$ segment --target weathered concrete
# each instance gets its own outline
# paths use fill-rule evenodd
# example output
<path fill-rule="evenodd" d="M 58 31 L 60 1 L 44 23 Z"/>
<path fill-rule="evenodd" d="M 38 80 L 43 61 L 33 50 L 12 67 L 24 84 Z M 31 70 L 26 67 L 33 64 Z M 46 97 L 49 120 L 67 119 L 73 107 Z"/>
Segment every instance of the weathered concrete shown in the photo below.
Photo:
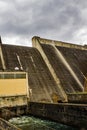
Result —
<path fill-rule="evenodd" d="M 57 122 L 69 125 L 77 127 L 80 129 L 80 128 L 84 128 L 87 129 L 87 105 L 85 104 L 78 104 L 62 103 L 56 104 L 44 103 L 40 103 L 30 102 L 29 105 L 29 113 L 34 115 L 36 116 L 43 117 L 54 121 L 58 121 Z"/>
<path fill-rule="evenodd" d="M 57 122 L 61 123 L 75 127 L 78 127 L 79 129 L 83 128 L 87 129 L 87 106 L 86 104 L 82 104 L 66 103 L 60 103 L 56 104 L 55 102 L 55 104 L 51 103 L 43 103 L 33 102 L 29 102 L 28 106 L 23 106 L 11 107 L 1 108 L 0 111 L 0 117 L 4 118 L 5 119 L 9 119 L 16 116 L 27 115 L 25 114 L 30 115 L 32 115 L 45 118 L 46 119 L 52 120 Z"/>
<path fill-rule="evenodd" d="M 40 53 L 36 48 L 17 46 L 8 45 L 4 45 L 2 44 L 3 55 L 4 57 L 4 61 L 6 65 L 6 71 L 14 71 L 14 72 L 18 70 L 15 70 L 15 68 L 16 68 L 20 69 L 18 71 L 27 71 L 28 73 L 28 83 L 29 87 L 30 99 L 31 101 L 42 102 L 54 102 L 53 100 L 53 96 L 56 95 L 57 95 L 59 100 L 61 99 L 61 96 L 58 88 L 57 85 L 48 68 Z M 21 67 L 18 60 L 17 55 L 19 56 L 21 64 L 22 64 L 23 70 L 21 70 Z"/>
<path fill-rule="evenodd" d="M 63 58 L 61 60 L 59 54 L 55 52 L 55 48 L 51 45 L 45 44 L 40 44 L 44 51 L 44 52 L 49 60 L 56 74 L 60 80 L 61 84 L 61 87 L 63 87 L 64 91 L 67 93 L 80 92 L 84 90 L 85 89 L 82 89 L 84 85 L 87 69 L 87 63 L 86 65 L 87 57 L 87 51 L 85 50 L 83 50 L 71 48 L 56 46 L 56 50 L 57 48 L 60 52 Z M 68 63 L 68 65 L 66 68 L 66 66 Z M 66 65 L 65 62 L 66 60 L 66 64 L 67 63 Z M 69 65 L 70 68 L 68 68 Z M 64 62 L 63 59 L 65 60 Z"/>
<path fill-rule="evenodd" d="M 27 78 L 28 76 L 28 82 L 27 87 L 29 84 L 29 88 L 28 87 L 27 91 L 29 90 L 29 106 L 25 105 L 27 104 L 20 104 L 19 106 L 17 101 L 14 106 L 10 106 L 11 101 L 10 102 L 7 98 L 3 99 L 0 100 L 3 100 L 6 104 L 6 100 L 9 104 L 8 109 L 5 105 L 4 107 L 0 109 L 0 116 L 5 118 L 5 117 L 9 118 L 12 116 L 18 116 L 28 113 L 26 114 L 31 114 L 44 117 L 44 118 L 48 118 L 55 121 L 69 125 L 73 125 L 75 126 L 87 128 L 87 105 L 85 104 L 73 104 L 75 103 L 69 104 L 70 103 L 63 104 L 65 103 L 58 104 L 58 102 L 68 101 L 67 98 L 68 93 L 72 93 L 81 92 L 83 91 L 82 87 L 84 86 L 85 78 L 86 80 L 87 68 L 87 49 L 85 46 L 81 46 L 72 44 L 72 45 L 67 43 L 54 41 L 52 40 L 48 40 L 35 37 L 33 37 L 35 46 L 31 48 L 30 47 L 26 47 L 7 45 L 3 44 L 1 45 L 0 62 L 0 71 L 15 71 L 13 72 L 20 71 L 27 71 L 28 73 Z M 71 69 L 68 69 L 62 60 L 63 59 L 64 58 L 65 59 L 66 63 L 68 63 Z M 58 49 L 59 50 L 63 57 L 62 59 L 60 57 L 58 53 Z M 73 74 L 69 71 L 73 70 L 74 72 Z M 75 99 L 78 100 L 80 99 L 79 96 Z M 55 47 L 53 47 L 53 43 L 54 45 Z M 11 99 L 12 100 L 13 96 Z M 56 47 L 56 51 L 55 50 Z"/>
<path fill-rule="evenodd" d="M 71 43 L 64 42 L 60 41 L 47 39 L 38 37 L 39 36 L 36 36 L 32 37 L 40 40 L 38 41 L 42 44 L 46 44 L 49 45 L 47 44 L 51 45 L 54 44 L 52 45 L 65 47 L 71 48 L 83 50 L 87 50 L 87 46 L 85 44 L 84 46 Z"/>
<path fill-rule="evenodd" d="M 49 60 L 44 52 L 44 51 L 40 44 L 39 39 L 34 37 L 32 40 L 33 44 L 33 46 L 37 48 L 40 52 L 46 64 L 47 65 L 49 70 L 55 81 L 55 83 L 56 83 L 59 90 L 60 96 L 61 94 L 61 99 L 58 100 L 61 100 L 64 102 L 67 102 L 67 98 L 66 94 L 61 86 L 60 80 L 59 79 L 54 70 L 54 69 Z"/>
<path fill-rule="evenodd" d="M 2 46 L 2 42 L 0 45 L 0 57 L 3 69 L 4 71 L 6 68 L 3 55 Z M 0 41 L 1 41 L 1 40 L 0 39 Z"/>
<path fill-rule="evenodd" d="M 80 103 L 84 104 L 83 103 L 87 104 L 87 92 L 83 92 L 85 93 L 71 93 L 69 94 L 68 92 L 68 102 L 82 104 Z"/>
<path fill-rule="evenodd" d="M 28 99 L 26 96 L 27 95 L 19 95 L 17 96 L 6 96 L 0 97 L 0 108 L 7 107 L 19 106 L 23 105 L 27 105 Z"/>
<path fill-rule="evenodd" d="M 55 50 L 56 55 L 61 61 L 69 72 L 77 83 L 81 90 L 84 91 L 84 87 L 80 81 L 78 77 L 75 73 L 72 68 L 62 54 L 61 51 L 54 46 L 53 46 Z"/>

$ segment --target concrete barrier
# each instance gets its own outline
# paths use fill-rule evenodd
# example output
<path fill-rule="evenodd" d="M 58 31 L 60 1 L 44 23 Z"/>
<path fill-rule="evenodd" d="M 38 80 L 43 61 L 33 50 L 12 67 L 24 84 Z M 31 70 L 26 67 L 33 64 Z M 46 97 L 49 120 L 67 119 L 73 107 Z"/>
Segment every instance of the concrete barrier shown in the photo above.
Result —
<path fill-rule="evenodd" d="M 49 119 L 55 121 L 59 123 L 62 123 L 68 125 L 74 126 L 79 128 L 80 129 L 82 128 L 87 129 L 87 106 L 86 104 L 82 104 L 62 103 L 55 104 L 51 103 L 40 103 L 30 102 L 29 105 L 29 113 L 33 115 Z"/>

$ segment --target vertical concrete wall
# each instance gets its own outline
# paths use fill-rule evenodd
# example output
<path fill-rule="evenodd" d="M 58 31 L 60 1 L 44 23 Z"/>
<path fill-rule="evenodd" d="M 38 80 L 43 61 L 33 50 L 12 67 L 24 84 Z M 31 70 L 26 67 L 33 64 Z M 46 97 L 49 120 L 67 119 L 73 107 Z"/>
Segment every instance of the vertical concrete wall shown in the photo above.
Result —
<path fill-rule="evenodd" d="M 79 129 L 84 128 L 86 130 L 87 128 L 87 105 L 85 104 L 73 104 L 61 103 L 57 104 L 45 103 L 35 103 L 30 102 L 29 105 L 29 113 L 37 116 L 47 118 L 51 120 L 57 121 L 57 122 L 73 126 L 79 127 Z"/>

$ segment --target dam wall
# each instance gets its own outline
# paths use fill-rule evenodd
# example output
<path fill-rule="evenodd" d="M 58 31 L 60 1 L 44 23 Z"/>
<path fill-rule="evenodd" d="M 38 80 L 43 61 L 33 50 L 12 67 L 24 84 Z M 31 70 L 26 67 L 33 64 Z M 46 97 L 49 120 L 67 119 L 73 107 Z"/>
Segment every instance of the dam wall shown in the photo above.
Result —
<path fill-rule="evenodd" d="M 87 64 L 87 50 L 86 46 L 82 46 L 73 44 L 66 43 L 58 41 L 51 40 L 47 39 L 45 39 L 38 37 L 33 37 L 32 39 L 33 47 L 37 48 L 38 50 L 41 54 L 48 68 L 56 83 L 62 98 L 61 99 L 62 102 L 66 102 L 68 101 L 67 96 L 68 93 L 75 93 L 82 92 L 86 92 L 86 86 L 84 85 L 86 80 Z"/>
<path fill-rule="evenodd" d="M 87 51 L 85 46 L 76 45 L 67 43 L 48 40 L 42 38 L 34 37 L 32 41 L 33 45 L 33 47 L 27 47 L 11 45 L 1 44 L 0 47 L 1 48 L 0 53 L 0 71 L 3 72 L 7 71 L 8 72 L 15 72 L 19 71 L 24 72 L 24 71 L 28 73 L 28 89 L 30 101 L 35 102 L 47 102 L 54 103 L 60 101 L 64 102 L 68 102 L 67 95 L 68 93 L 83 92 L 85 88 L 84 89 L 84 84 L 86 77 L 87 67 Z M 61 56 L 60 56 L 58 52 L 60 52 Z"/>
<path fill-rule="evenodd" d="M 2 109 L 0 107 L 0 117 L 4 118 L 6 120 L 16 116 L 20 117 L 22 115 L 31 115 L 42 118 L 58 122 L 59 123 L 66 124 L 66 125 L 75 127 L 79 128 L 79 130 L 83 128 L 86 130 L 87 128 L 87 106 L 86 104 L 82 104 L 68 103 L 46 103 L 34 102 L 30 102 L 29 101 L 28 106 L 18 106 L 10 107 L 6 107 Z"/>
<path fill-rule="evenodd" d="M 2 49 L 4 62 L 5 64 L 6 70 L 4 70 L 5 71 L 15 72 L 16 71 L 27 71 L 28 73 L 28 80 L 29 92 L 30 96 L 29 94 L 30 101 L 41 102 L 54 102 L 53 99 L 54 95 L 56 95 L 59 99 L 60 101 L 61 97 L 61 94 L 60 96 L 59 90 L 55 81 L 47 66 L 40 53 L 36 48 L 32 47 L 26 47 L 18 46 L 8 45 L 2 44 Z M 3 69 L 4 68 L 2 64 L 2 68 L 1 71 L 3 71 Z M 19 62 L 18 58 L 19 60 L 20 58 L 20 64 Z M 14 70 L 17 68 L 19 70 Z"/>
<path fill-rule="evenodd" d="M 85 104 L 80 104 L 64 103 L 60 103 L 56 104 L 55 102 L 55 104 L 47 103 L 40 103 L 30 102 L 29 105 L 29 113 L 33 115 L 45 118 L 61 123 L 77 127 L 80 129 L 82 128 L 87 129 L 87 105 Z"/>
<path fill-rule="evenodd" d="M 10 118 L 14 116 L 19 116 L 25 114 L 30 114 L 46 118 L 62 123 L 69 125 L 74 125 L 74 126 L 87 128 L 87 100 L 83 98 L 85 97 L 86 99 L 87 91 L 86 87 L 84 84 L 86 79 L 87 73 L 87 50 L 86 46 L 83 46 L 66 43 L 58 41 L 50 40 L 45 39 L 37 37 L 33 37 L 32 41 L 33 43 L 33 47 L 28 47 L 18 46 L 12 45 L 0 44 L 0 72 L 3 73 L 11 73 L 23 72 L 27 73 L 27 79 L 25 85 L 26 86 L 22 86 L 22 79 L 20 83 L 19 82 L 20 79 L 14 78 L 14 81 L 18 83 L 11 84 L 9 89 L 13 91 L 8 96 L 8 91 L 0 91 L 1 93 L 0 101 L 1 99 L 0 116 L 3 118 Z M 2 89 L 6 90 L 10 86 L 4 81 L 9 80 L 10 84 L 12 80 L 12 78 L 11 77 L 6 79 L 2 78 L 5 77 L 1 75 L 0 78 L 1 83 L 3 81 L 4 86 L 2 85 L 1 89 Z M 22 94 L 25 92 L 26 93 L 26 97 Z M 77 94 L 82 92 L 82 95 Z M 18 89 L 19 87 L 21 90 L 20 92 Z M 9 77 L 8 75 L 5 76 Z M 17 96 L 16 94 L 17 91 Z M 86 94 L 83 93 L 85 92 Z"/>

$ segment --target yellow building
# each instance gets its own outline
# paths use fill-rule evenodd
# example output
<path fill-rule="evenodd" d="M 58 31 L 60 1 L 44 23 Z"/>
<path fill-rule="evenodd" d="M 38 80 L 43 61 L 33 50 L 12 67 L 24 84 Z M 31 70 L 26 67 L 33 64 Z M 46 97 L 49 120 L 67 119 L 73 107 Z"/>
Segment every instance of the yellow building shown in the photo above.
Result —
<path fill-rule="evenodd" d="M 7 106 L 11 106 L 26 105 L 27 103 L 27 99 L 29 98 L 28 87 L 27 73 L 25 72 L 0 72 L 0 107 Z"/>

